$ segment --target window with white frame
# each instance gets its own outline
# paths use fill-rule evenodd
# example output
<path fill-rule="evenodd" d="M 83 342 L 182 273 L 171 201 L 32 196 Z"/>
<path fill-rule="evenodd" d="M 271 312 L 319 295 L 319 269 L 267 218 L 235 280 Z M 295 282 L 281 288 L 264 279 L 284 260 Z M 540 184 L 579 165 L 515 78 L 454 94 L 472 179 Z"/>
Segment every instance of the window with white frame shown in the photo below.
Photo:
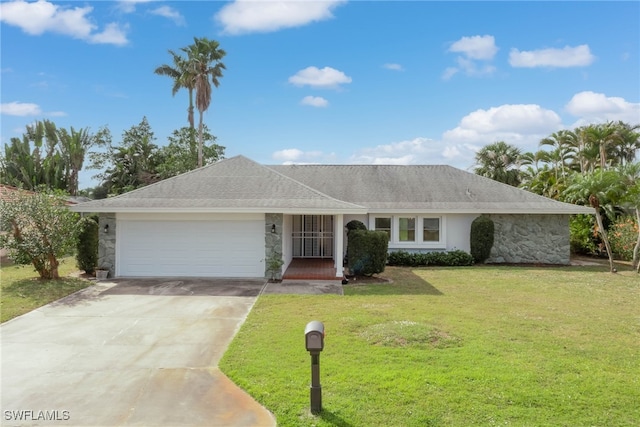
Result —
<path fill-rule="evenodd" d="M 370 226 L 377 231 L 383 231 L 389 235 L 389 243 L 398 247 L 409 246 L 421 246 L 432 247 L 443 244 L 444 236 L 444 226 L 443 217 L 437 216 L 415 215 L 416 216 L 404 215 L 392 215 L 388 216 L 373 217 Z"/>
<path fill-rule="evenodd" d="M 422 218 L 423 226 L 423 242 L 438 242 L 440 239 L 440 218 Z"/>
<path fill-rule="evenodd" d="M 375 231 L 382 231 L 386 233 L 391 241 L 392 218 L 390 217 L 376 217 L 374 221 L 374 226 Z"/>
<path fill-rule="evenodd" d="M 416 218 L 412 217 L 398 217 L 398 238 L 400 242 L 414 242 L 416 239 L 415 232 L 416 228 L 415 226 L 416 222 Z"/>

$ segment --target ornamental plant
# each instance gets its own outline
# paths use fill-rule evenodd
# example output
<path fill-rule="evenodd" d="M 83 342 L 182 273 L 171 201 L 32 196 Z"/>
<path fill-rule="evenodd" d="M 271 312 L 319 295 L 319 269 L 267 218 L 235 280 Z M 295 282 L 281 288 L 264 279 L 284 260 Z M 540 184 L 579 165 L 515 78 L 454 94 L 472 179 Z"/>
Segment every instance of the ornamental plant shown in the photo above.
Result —
<path fill-rule="evenodd" d="M 633 251 L 638 235 L 638 224 L 635 218 L 631 216 L 621 216 L 609 227 L 609 238 L 612 250 L 616 258 L 627 261 L 631 261 L 633 257 Z"/>
<path fill-rule="evenodd" d="M 58 271 L 59 258 L 71 254 L 74 250 L 79 229 L 78 224 L 78 214 L 70 211 L 62 198 L 50 194 L 21 192 L 0 201 L 0 224 L 2 233 L 0 233 L 0 246 L 6 249 L 12 259 L 27 263 L 31 263 L 42 279 L 60 279 Z"/>

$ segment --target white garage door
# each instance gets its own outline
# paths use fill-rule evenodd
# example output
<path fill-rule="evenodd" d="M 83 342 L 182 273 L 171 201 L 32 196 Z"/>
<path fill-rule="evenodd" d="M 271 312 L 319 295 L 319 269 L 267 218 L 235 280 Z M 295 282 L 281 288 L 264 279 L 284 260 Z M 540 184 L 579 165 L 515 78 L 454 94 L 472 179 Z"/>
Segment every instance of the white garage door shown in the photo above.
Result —
<path fill-rule="evenodd" d="M 117 275 L 139 277 L 181 276 L 200 277 L 264 277 L 264 221 L 249 220 L 243 221 L 222 220 L 210 221 L 137 221 L 123 220 L 117 222 Z"/>

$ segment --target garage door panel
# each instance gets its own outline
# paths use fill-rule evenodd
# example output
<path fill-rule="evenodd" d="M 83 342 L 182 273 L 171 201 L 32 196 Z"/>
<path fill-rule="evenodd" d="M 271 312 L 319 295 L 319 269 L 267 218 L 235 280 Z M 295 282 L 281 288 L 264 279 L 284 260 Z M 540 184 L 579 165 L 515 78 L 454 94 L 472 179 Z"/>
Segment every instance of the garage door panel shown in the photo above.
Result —
<path fill-rule="evenodd" d="M 118 274 L 122 276 L 145 276 L 264 277 L 264 221 L 139 221 L 125 220 L 118 222 Z"/>

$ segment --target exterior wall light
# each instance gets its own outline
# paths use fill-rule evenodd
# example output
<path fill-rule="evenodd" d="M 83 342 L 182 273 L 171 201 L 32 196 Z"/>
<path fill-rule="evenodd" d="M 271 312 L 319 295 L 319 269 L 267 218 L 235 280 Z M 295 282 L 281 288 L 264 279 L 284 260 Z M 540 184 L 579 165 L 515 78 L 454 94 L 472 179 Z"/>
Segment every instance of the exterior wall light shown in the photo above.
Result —
<path fill-rule="evenodd" d="M 276 225 L 274 224 L 272 224 L 271 229 L 271 233 L 276 233 Z"/>
<path fill-rule="evenodd" d="M 104 233 L 108 233 L 109 231 L 109 226 L 107 223 L 104 227 Z"/>

